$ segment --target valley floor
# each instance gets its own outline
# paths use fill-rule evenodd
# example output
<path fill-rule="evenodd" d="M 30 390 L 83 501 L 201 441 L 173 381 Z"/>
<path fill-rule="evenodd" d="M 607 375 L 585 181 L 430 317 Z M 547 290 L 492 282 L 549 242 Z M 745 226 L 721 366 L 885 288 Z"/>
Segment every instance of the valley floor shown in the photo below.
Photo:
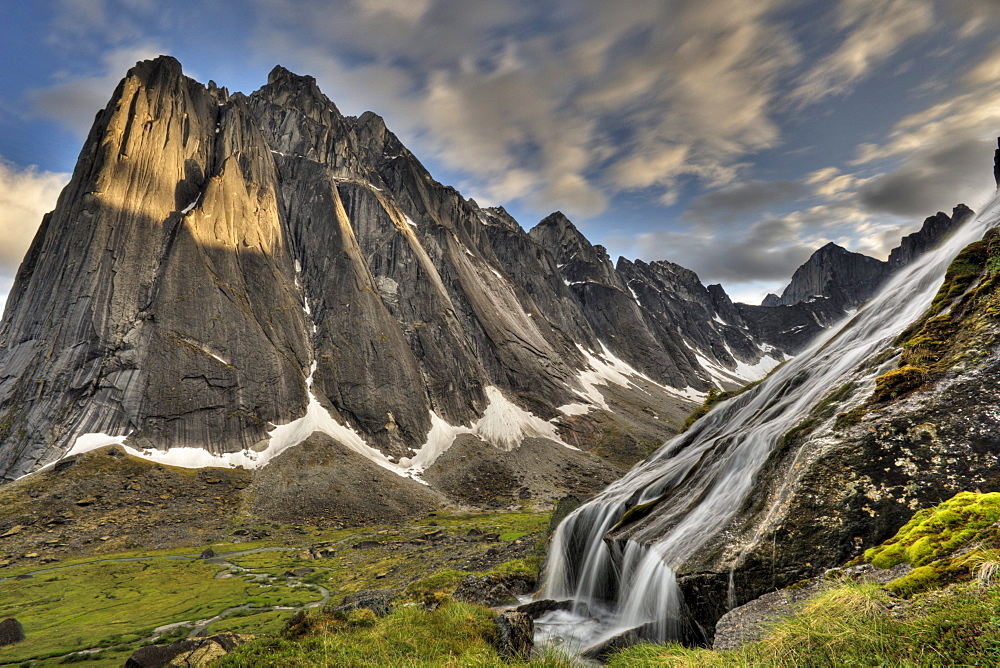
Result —
<path fill-rule="evenodd" d="M 0 649 L 0 665 L 55 665 L 70 661 L 92 666 L 120 666 L 136 647 L 155 641 L 166 642 L 202 632 L 209 634 L 228 632 L 259 636 L 278 635 L 297 611 L 325 607 L 333 610 L 346 596 L 369 590 L 389 590 L 402 601 L 421 602 L 450 592 L 471 573 L 501 573 L 534 581 L 541 558 L 537 548 L 546 535 L 551 514 L 531 511 L 468 515 L 432 513 L 408 523 L 337 530 L 275 526 L 254 529 L 298 538 L 252 540 L 155 551 L 135 551 L 65 558 L 42 565 L 0 569 L 0 619 L 14 616 L 24 627 L 26 640 Z"/>

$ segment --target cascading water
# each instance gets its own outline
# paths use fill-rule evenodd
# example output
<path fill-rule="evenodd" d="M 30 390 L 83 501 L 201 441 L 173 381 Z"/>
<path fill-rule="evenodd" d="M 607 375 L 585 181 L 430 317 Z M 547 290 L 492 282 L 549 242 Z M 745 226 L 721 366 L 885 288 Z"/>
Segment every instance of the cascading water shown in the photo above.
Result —
<path fill-rule="evenodd" d="M 683 600 L 673 570 L 695 555 L 732 520 L 752 492 L 757 474 L 783 435 L 800 423 L 819 401 L 849 380 L 855 380 L 862 363 L 887 348 L 900 332 L 927 310 L 953 257 L 1000 221 L 1000 196 L 993 197 L 980 214 L 967 221 L 937 248 L 903 270 L 843 325 L 829 330 L 798 356 L 777 369 L 760 385 L 714 408 L 689 430 L 671 441 L 561 523 L 554 536 L 542 595 L 554 599 L 571 599 L 577 603 L 576 613 L 555 613 L 540 621 L 540 641 L 557 636 L 572 649 L 581 650 L 627 629 L 642 627 L 641 635 L 651 639 L 681 639 L 684 632 Z M 605 536 L 624 519 L 628 521 L 655 505 L 655 510 L 625 542 L 605 542 Z"/>

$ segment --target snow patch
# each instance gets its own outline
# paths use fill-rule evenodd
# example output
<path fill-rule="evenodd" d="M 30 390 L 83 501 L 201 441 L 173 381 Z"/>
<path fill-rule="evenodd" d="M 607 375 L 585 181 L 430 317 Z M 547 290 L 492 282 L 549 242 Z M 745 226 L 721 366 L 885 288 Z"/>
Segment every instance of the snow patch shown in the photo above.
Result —
<path fill-rule="evenodd" d="M 201 194 L 200 192 L 194 200 L 183 209 L 181 210 L 181 214 L 185 215 L 191 212 L 200 200 Z"/>
<path fill-rule="evenodd" d="M 77 438 L 66 457 L 113 444 L 119 444 L 130 454 L 156 463 L 187 468 L 222 467 L 241 467 L 249 469 L 261 468 L 282 453 L 306 440 L 312 433 L 319 432 L 324 433 L 350 449 L 376 464 L 399 475 L 410 477 L 404 467 L 394 464 L 384 454 L 368 445 L 360 435 L 348 426 L 337 423 L 319 402 L 312 390 L 313 377 L 317 366 L 314 362 L 307 380 L 309 402 L 305 415 L 286 424 L 278 426 L 269 432 L 269 438 L 259 451 L 255 449 L 217 455 L 202 448 L 186 447 L 176 447 L 165 450 L 148 449 L 140 450 L 124 444 L 127 436 L 112 436 L 101 433 L 85 434 Z"/>
<path fill-rule="evenodd" d="M 313 362 L 307 381 L 309 401 L 305 415 L 270 431 L 268 440 L 255 449 L 216 455 L 202 448 L 178 447 L 165 450 L 140 450 L 124 444 L 128 435 L 114 436 L 102 433 L 92 433 L 79 436 L 66 457 L 114 444 L 119 445 L 131 455 L 161 464 L 186 468 L 223 467 L 262 468 L 280 454 L 304 441 L 315 432 L 324 433 L 370 461 L 396 474 L 426 484 L 419 476 L 451 447 L 460 434 L 470 434 L 501 450 L 512 451 L 527 437 L 540 437 L 554 441 L 569 449 L 578 450 L 559 438 L 556 426 L 513 404 L 497 387 L 487 386 L 486 393 L 489 403 L 481 418 L 473 426 L 451 425 L 431 410 L 431 427 L 425 443 L 412 458 L 402 458 L 397 465 L 378 450 L 368 445 L 362 436 L 348 426 L 338 423 L 319 402 L 312 390 L 313 379 L 317 364 Z M 579 413 L 588 412 L 592 407 L 580 404 Z"/>
<path fill-rule="evenodd" d="M 112 436 L 105 433 L 96 432 L 82 435 L 75 440 L 72 447 L 65 457 L 83 453 L 113 444 L 122 445 L 126 439 L 128 435 Z"/>
<path fill-rule="evenodd" d="M 231 366 L 227 360 L 216 354 L 204 348 L 201 349 L 207 354 L 218 361 L 227 366 Z"/>
<path fill-rule="evenodd" d="M 453 426 L 431 410 L 430 415 L 432 426 L 426 442 L 412 459 L 408 458 L 401 459 L 399 463 L 411 473 L 416 475 L 425 470 L 450 448 L 457 436 L 464 434 L 473 434 L 475 429 L 464 426 Z"/>
<path fill-rule="evenodd" d="M 559 438 L 556 426 L 515 405 L 506 398 L 500 389 L 489 385 L 485 389 L 489 403 L 481 418 L 471 426 L 452 425 L 432 411 L 430 415 L 432 424 L 427 440 L 414 457 L 400 460 L 400 466 L 405 467 L 408 475 L 418 476 L 450 448 L 459 435 L 470 434 L 499 449 L 509 452 L 518 446 L 525 438 L 538 437 L 552 440 L 569 449 L 578 450 Z"/>
<path fill-rule="evenodd" d="M 567 416 L 580 415 L 585 414 L 593 410 L 594 406 L 588 404 L 575 403 L 571 404 L 567 404 L 557 408 L 558 410 Z"/>
<path fill-rule="evenodd" d="M 642 307 L 642 305 L 639 298 L 637 294 L 632 288 L 630 282 L 627 286 L 629 291 L 632 295 L 633 299 L 638 306 Z"/>
<path fill-rule="evenodd" d="M 253 468 L 259 468 L 279 454 L 307 439 L 312 433 L 319 432 L 326 434 L 340 443 L 378 465 L 400 475 L 405 475 L 405 470 L 392 462 L 380 451 L 368 445 L 360 435 L 348 426 L 337 423 L 321 405 L 312 390 L 313 379 L 317 364 L 314 360 L 307 381 L 309 393 L 309 402 L 305 416 L 286 424 L 278 426 L 269 433 L 270 439 L 265 449 L 257 455 L 257 465 Z"/>
<path fill-rule="evenodd" d="M 764 350 L 764 354 L 759 361 L 753 364 L 748 364 L 739 360 L 733 353 L 727 344 L 726 349 L 736 361 L 736 369 L 729 369 L 714 361 L 709 359 L 685 342 L 686 346 L 693 352 L 703 370 L 715 381 L 719 383 L 734 383 L 743 384 L 762 379 L 783 360 L 783 355 L 772 348 L 768 350 Z"/>
<path fill-rule="evenodd" d="M 571 449 L 577 449 L 562 442 L 558 435 L 554 425 L 528 412 L 509 401 L 497 387 L 490 386 L 485 389 L 490 403 L 475 428 L 475 434 L 483 440 L 500 449 L 509 451 L 516 447 L 525 437 L 540 437 L 556 441 Z"/>
<path fill-rule="evenodd" d="M 614 384 L 624 387 L 638 387 L 635 381 L 639 379 L 654 385 L 677 397 L 694 402 L 701 402 L 706 394 L 689 387 L 679 389 L 663 385 L 653 380 L 613 354 L 602 341 L 600 353 L 592 352 L 577 344 L 578 348 L 587 360 L 587 368 L 580 372 L 576 379 L 582 390 L 575 390 L 576 394 L 587 401 L 584 403 L 573 403 L 558 407 L 557 410 L 568 416 L 587 413 L 595 408 L 611 410 L 597 386 Z"/>

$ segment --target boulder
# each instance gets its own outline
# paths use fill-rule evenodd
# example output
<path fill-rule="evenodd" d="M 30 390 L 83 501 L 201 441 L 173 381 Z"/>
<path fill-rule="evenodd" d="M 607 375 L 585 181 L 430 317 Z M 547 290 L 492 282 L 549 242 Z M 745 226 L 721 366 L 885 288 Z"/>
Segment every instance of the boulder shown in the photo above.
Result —
<path fill-rule="evenodd" d="M 357 609 L 366 609 L 370 610 L 380 617 L 388 615 L 392 611 L 395 601 L 399 598 L 400 589 L 382 589 L 378 590 L 366 590 L 346 596 L 340 605 L 334 610 L 347 613 Z"/>
<path fill-rule="evenodd" d="M 253 639 L 253 636 L 228 633 L 222 633 L 210 637 L 185 639 L 166 645 L 150 645 L 137 649 L 125 663 L 125 668 L 163 668 L 177 666 L 188 668 L 200 668 L 229 653 L 232 649 Z"/>
<path fill-rule="evenodd" d="M 524 595 L 530 593 L 533 589 L 535 583 L 522 576 L 502 576 L 488 575 L 484 576 L 469 575 L 458 585 L 452 597 L 459 601 L 492 607 L 515 601 L 518 595 Z"/>
<path fill-rule="evenodd" d="M 22 625 L 14 618 L 6 618 L 0 622 L 0 646 L 7 646 L 24 640 L 26 638 Z"/>
<path fill-rule="evenodd" d="M 494 620 L 497 630 L 497 637 L 494 642 L 494 646 L 499 654 L 506 659 L 527 659 L 533 647 L 534 626 L 531 617 L 523 613 L 511 611 L 507 611 L 497 616 Z"/>
<path fill-rule="evenodd" d="M 869 564 L 830 569 L 821 575 L 793 586 L 765 594 L 727 612 L 716 624 L 713 649 L 717 651 L 736 649 L 744 645 L 763 639 L 773 624 L 795 612 L 801 602 L 817 594 L 833 582 L 847 579 L 863 583 L 876 583 L 885 584 L 905 575 L 912 568 L 907 564 L 901 564 L 890 569 L 879 569 Z"/>

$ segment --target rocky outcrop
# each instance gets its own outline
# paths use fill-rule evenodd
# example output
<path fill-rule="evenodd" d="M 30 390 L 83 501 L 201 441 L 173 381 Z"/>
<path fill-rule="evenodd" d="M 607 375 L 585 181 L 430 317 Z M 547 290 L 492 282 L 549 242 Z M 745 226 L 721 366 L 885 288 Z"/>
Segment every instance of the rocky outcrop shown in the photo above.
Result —
<path fill-rule="evenodd" d="M 925 219 L 920 230 L 902 238 L 900 246 L 891 251 L 888 261 L 889 272 L 897 271 L 910 263 L 920 255 L 933 248 L 950 232 L 958 225 L 974 215 L 973 211 L 963 203 L 954 207 L 951 217 L 942 211 Z"/>
<path fill-rule="evenodd" d="M 793 305 L 803 301 L 821 298 L 829 298 L 852 309 L 871 296 L 886 276 L 886 264 L 874 258 L 851 252 L 831 242 L 814 252 L 807 261 L 795 271 L 789 284 L 782 293 L 778 303 L 782 305 Z M 771 299 L 768 305 L 773 304 Z"/>
<path fill-rule="evenodd" d="M 479 576 L 469 574 L 456 588 L 453 595 L 455 600 L 490 607 L 500 606 L 509 603 L 516 602 L 518 596 L 529 594 L 535 589 L 535 580 L 522 575 L 489 575 Z"/>
<path fill-rule="evenodd" d="M 925 219 L 919 230 L 902 238 L 899 246 L 891 251 L 888 260 L 883 262 L 865 255 L 849 251 L 831 242 L 819 249 L 796 271 L 780 297 L 769 293 L 760 304 L 765 307 L 788 306 L 825 299 L 835 308 L 846 313 L 868 299 L 893 275 L 913 262 L 916 258 L 937 246 L 945 236 L 975 213 L 964 204 L 959 204 L 953 210 L 952 215 L 940 212 Z"/>
<path fill-rule="evenodd" d="M 240 645 L 253 640 L 253 636 L 226 633 L 222 633 L 208 637 L 183 639 L 167 645 L 149 645 L 136 650 L 125 663 L 125 668 L 164 668 L 170 666 L 183 666 L 189 668 L 201 668 L 224 656 Z"/>

